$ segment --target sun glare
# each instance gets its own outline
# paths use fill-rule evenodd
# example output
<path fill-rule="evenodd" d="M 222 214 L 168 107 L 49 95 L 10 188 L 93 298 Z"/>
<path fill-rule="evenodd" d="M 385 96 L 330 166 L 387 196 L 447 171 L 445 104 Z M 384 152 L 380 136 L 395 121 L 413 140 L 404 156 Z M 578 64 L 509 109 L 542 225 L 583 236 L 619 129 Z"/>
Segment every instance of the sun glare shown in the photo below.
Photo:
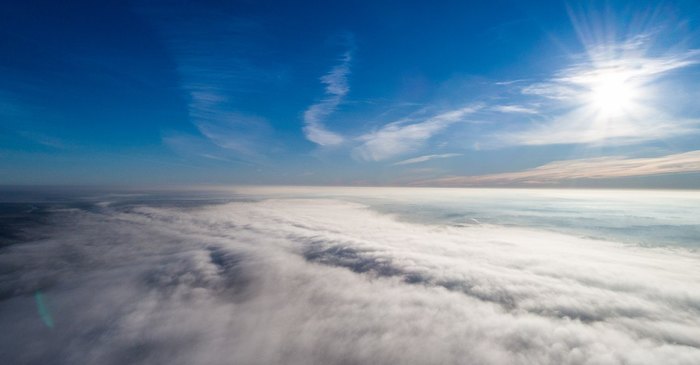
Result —
<path fill-rule="evenodd" d="M 618 117 L 629 113 L 632 109 L 640 94 L 639 86 L 635 84 L 621 73 L 614 71 L 606 71 L 601 73 L 591 82 L 588 97 L 590 106 L 594 108 L 599 115 L 603 117 Z"/>

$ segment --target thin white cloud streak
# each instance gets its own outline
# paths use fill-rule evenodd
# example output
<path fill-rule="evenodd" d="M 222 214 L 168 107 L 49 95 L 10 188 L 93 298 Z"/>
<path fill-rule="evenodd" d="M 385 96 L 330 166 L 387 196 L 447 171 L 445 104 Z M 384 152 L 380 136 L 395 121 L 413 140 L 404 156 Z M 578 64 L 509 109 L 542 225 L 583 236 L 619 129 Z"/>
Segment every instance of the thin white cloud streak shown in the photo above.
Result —
<path fill-rule="evenodd" d="M 666 139 L 692 134 L 700 132 L 700 120 L 694 119 L 673 119 L 669 116 L 665 116 L 661 119 L 647 119 L 619 120 L 613 123 L 596 121 L 595 116 L 584 110 L 577 110 L 555 120 L 534 125 L 526 129 L 520 130 L 499 132 L 494 137 L 494 139 L 483 144 L 497 147 L 577 144 L 598 145 L 604 144 L 621 146 Z M 645 108 L 640 105 L 640 111 Z"/>
<path fill-rule="evenodd" d="M 421 122 L 416 123 L 398 122 L 389 123 L 378 130 L 364 135 L 358 138 L 363 144 L 355 148 L 354 154 L 364 160 L 373 161 L 378 161 L 388 159 L 414 150 L 422 146 L 425 142 L 436 134 L 440 133 L 453 124 L 464 121 L 467 116 L 475 112 L 482 107 L 478 105 L 473 105 L 441 113 Z"/>
<path fill-rule="evenodd" d="M 445 154 L 426 155 L 400 161 L 392 164 L 396 166 L 420 163 L 436 159 L 441 159 L 454 157 L 461 156 L 461 154 L 453 153 L 449 153 Z"/>
<path fill-rule="evenodd" d="M 331 146 L 340 144 L 345 140 L 342 136 L 327 129 L 324 123 L 325 119 L 336 110 L 349 91 L 348 80 L 352 58 L 352 51 L 347 51 L 342 56 L 339 64 L 332 68 L 330 72 L 321 77 L 321 81 L 325 86 L 326 99 L 309 107 L 304 113 L 303 119 L 305 124 L 303 129 L 307 139 L 321 146 Z"/>
<path fill-rule="evenodd" d="M 61 139 L 53 136 L 35 132 L 25 131 L 18 131 L 18 135 L 31 141 L 44 146 L 63 150 L 71 148 L 71 146 Z"/>
<path fill-rule="evenodd" d="M 161 141 L 172 150 L 180 155 L 187 158 L 194 157 L 202 157 L 211 160 L 239 163 L 250 165 L 254 165 L 256 163 L 232 155 L 226 150 L 218 148 L 212 146 L 210 141 L 198 135 L 189 134 L 171 131 L 161 133 Z"/>
<path fill-rule="evenodd" d="M 525 79 L 515 79 L 517 80 L 512 80 L 496 82 L 493 84 L 501 86 L 506 86 L 519 83 L 526 82 L 529 80 Z"/>
<path fill-rule="evenodd" d="M 699 132 L 700 120 L 682 115 L 675 115 L 672 108 L 658 108 L 656 85 L 661 79 L 678 70 L 698 64 L 700 60 L 700 50 L 690 50 L 658 56 L 646 56 L 646 41 L 636 38 L 626 43 L 591 48 L 588 52 L 589 59 L 562 70 L 550 80 L 531 84 L 520 88 L 523 95 L 539 98 L 545 104 L 549 99 L 549 109 L 543 109 L 541 114 L 547 116 L 546 120 L 518 130 L 509 129 L 499 132 L 493 136 L 492 144 L 499 147 L 524 145 L 581 144 L 597 144 L 604 143 L 614 145 L 634 144 L 675 137 Z M 621 114 L 612 116 L 600 112 L 590 101 L 591 93 L 610 80 L 611 76 L 626 86 L 634 96 Z"/>
<path fill-rule="evenodd" d="M 140 206 L 124 210 L 68 211 L 58 221 L 61 227 L 72 227 L 52 233 L 52 238 L 10 247 L 0 258 L 5 269 L 0 281 L 4 294 L 0 322 L 10 334 L 0 345 L 10 363 L 103 364 L 133 363 L 218 364 L 227 362 L 278 364 L 336 364 L 359 363 L 388 364 L 464 363 L 465 359 L 478 364 L 659 364 L 690 364 L 700 362 L 700 267 L 697 252 L 646 248 L 529 229 L 475 224 L 465 227 L 409 223 L 374 212 L 359 204 L 333 200 L 309 199 L 276 199 L 187 209 Z M 38 289 L 43 291 L 56 321 L 50 337 L 38 318 L 31 295 Z"/>
<path fill-rule="evenodd" d="M 695 173 L 700 172 L 700 150 L 658 157 L 642 158 L 606 157 L 558 161 L 551 162 L 533 169 L 523 171 L 475 176 L 462 176 L 441 178 L 432 180 L 420 181 L 420 185 L 451 186 L 464 186 L 492 184 L 497 185 L 522 184 L 555 184 L 566 180 L 583 179 L 609 179 L 629 177 L 681 173 Z"/>
<path fill-rule="evenodd" d="M 494 106 L 490 108 L 491 110 L 504 113 L 510 113 L 531 114 L 537 114 L 538 110 L 530 107 L 518 105 L 497 105 L 499 106 Z"/>
<path fill-rule="evenodd" d="M 272 129 L 264 118 L 254 115 L 247 115 L 225 106 L 229 99 L 215 93 L 200 91 L 191 93 L 190 114 L 198 130 L 214 144 L 222 148 L 230 150 L 249 157 L 262 157 L 261 145 L 263 140 L 269 140 Z"/>
<path fill-rule="evenodd" d="M 615 52 L 605 49 L 591 50 L 589 62 L 574 65 L 559 72 L 557 76 L 550 80 L 525 86 L 521 90 L 522 94 L 542 96 L 558 100 L 569 100 L 579 96 L 583 88 L 588 88 L 610 73 L 614 73 L 623 80 L 630 80 L 639 85 L 646 85 L 666 73 L 697 64 L 700 60 L 700 50 L 691 50 L 677 54 L 657 57 L 651 57 L 640 55 L 623 55 L 616 58 Z M 624 48 L 624 44 L 617 47 Z"/>

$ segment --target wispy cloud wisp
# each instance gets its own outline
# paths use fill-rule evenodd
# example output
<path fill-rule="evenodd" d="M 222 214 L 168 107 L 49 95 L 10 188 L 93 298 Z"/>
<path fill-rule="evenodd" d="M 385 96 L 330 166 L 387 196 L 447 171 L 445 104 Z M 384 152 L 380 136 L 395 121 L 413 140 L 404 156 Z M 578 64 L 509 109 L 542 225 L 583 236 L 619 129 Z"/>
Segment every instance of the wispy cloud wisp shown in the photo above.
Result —
<path fill-rule="evenodd" d="M 449 153 L 445 154 L 426 155 L 400 161 L 393 164 L 397 166 L 402 165 L 414 164 L 436 159 L 448 158 L 452 157 L 461 156 L 461 154 L 453 153 Z"/>
<path fill-rule="evenodd" d="M 463 121 L 466 116 L 480 109 L 482 107 L 473 105 L 441 113 L 418 123 L 395 122 L 387 124 L 378 130 L 364 135 L 359 138 L 364 143 L 355 149 L 356 155 L 365 160 L 378 161 L 397 156 L 410 151 L 420 146 L 434 135 L 442 131 L 451 125 L 458 122 Z"/>
<path fill-rule="evenodd" d="M 661 55 L 652 55 L 649 51 L 648 38 L 634 37 L 626 42 L 592 47 L 587 52 L 587 59 L 564 68 L 550 78 L 524 86 L 519 89 L 525 98 L 534 98 L 543 105 L 541 113 L 545 119 L 526 127 L 499 131 L 495 136 L 496 144 L 500 146 L 569 144 L 595 144 L 604 143 L 614 145 L 635 144 L 697 132 L 700 121 L 677 113 L 680 108 L 660 107 L 660 81 L 675 71 L 700 63 L 700 50 L 676 51 Z M 505 106 L 497 110 L 504 112 L 528 112 Z"/>
<path fill-rule="evenodd" d="M 344 138 L 339 134 L 329 131 L 324 124 L 324 119 L 335 111 L 346 95 L 349 91 L 347 78 L 350 73 L 350 66 L 352 59 L 352 51 L 350 50 L 343 54 L 338 65 L 332 68 L 330 72 L 321 77 L 321 81 L 325 86 L 326 99 L 309 107 L 304 113 L 304 132 L 308 140 L 313 142 L 322 146 L 328 146 L 337 145 L 343 142 Z"/>
<path fill-rule="evenodd" d="M 555 161 L 529 170 L 476 176 L 463 176 L 449 177 L 420 182 L 421 185 L 452 186 L 493 185 L 526 184 L 554 184 L 565 180 L 586 179 L 602 179 L 680 173 L 695 173 L 700 172 L 700 150 L 657 157 L 645 158 L 605 157 L 571 160 Z"/>
<path fill-rule="evenodd" d="M 503 113 L 511 113 L 532 114 L 536 114 L 539 112 L 535 108 L 527 106 L 517 105 L 512 104 L 510 105 L 502 105 L 494 106 L 490 108 L 491 110 Z"/>

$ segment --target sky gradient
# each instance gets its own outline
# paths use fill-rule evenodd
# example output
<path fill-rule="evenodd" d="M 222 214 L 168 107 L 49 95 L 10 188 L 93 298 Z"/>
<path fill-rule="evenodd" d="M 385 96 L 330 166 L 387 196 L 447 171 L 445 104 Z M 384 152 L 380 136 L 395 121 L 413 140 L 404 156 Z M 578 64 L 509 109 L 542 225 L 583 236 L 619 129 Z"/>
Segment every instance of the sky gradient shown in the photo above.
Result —
<path fill-rule="evenodd" d="M 69 2 L 13 1 L 2 5 L 0 25 L 0 185 L 91 184 L 140 185 L 199 184 L 257 184 L 700 188 L 700 23 L 700 4 L 696 1 L 651 2 L 644 1 L 584 2 L 539 1 L 441 2 L 314 2 L 232 1 L 176 2 L 142 1 Z"/>

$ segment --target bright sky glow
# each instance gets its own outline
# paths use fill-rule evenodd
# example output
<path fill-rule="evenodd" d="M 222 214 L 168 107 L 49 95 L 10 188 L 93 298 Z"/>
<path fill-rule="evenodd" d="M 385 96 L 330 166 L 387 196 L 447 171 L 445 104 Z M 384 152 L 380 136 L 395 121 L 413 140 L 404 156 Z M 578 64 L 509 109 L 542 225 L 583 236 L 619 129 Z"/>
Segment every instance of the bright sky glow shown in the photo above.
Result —
<path fill-rule="evenodd" d="M 593 82 L 591 86 L 589 95 L 591 106 L 597 110 L 602 118 L 622 117 L 634 107 L 637 99 L 640 92 L 639 87 L 635 85 L 618 72 L 614 70 L 600 71 L 598 79 Z"/>

